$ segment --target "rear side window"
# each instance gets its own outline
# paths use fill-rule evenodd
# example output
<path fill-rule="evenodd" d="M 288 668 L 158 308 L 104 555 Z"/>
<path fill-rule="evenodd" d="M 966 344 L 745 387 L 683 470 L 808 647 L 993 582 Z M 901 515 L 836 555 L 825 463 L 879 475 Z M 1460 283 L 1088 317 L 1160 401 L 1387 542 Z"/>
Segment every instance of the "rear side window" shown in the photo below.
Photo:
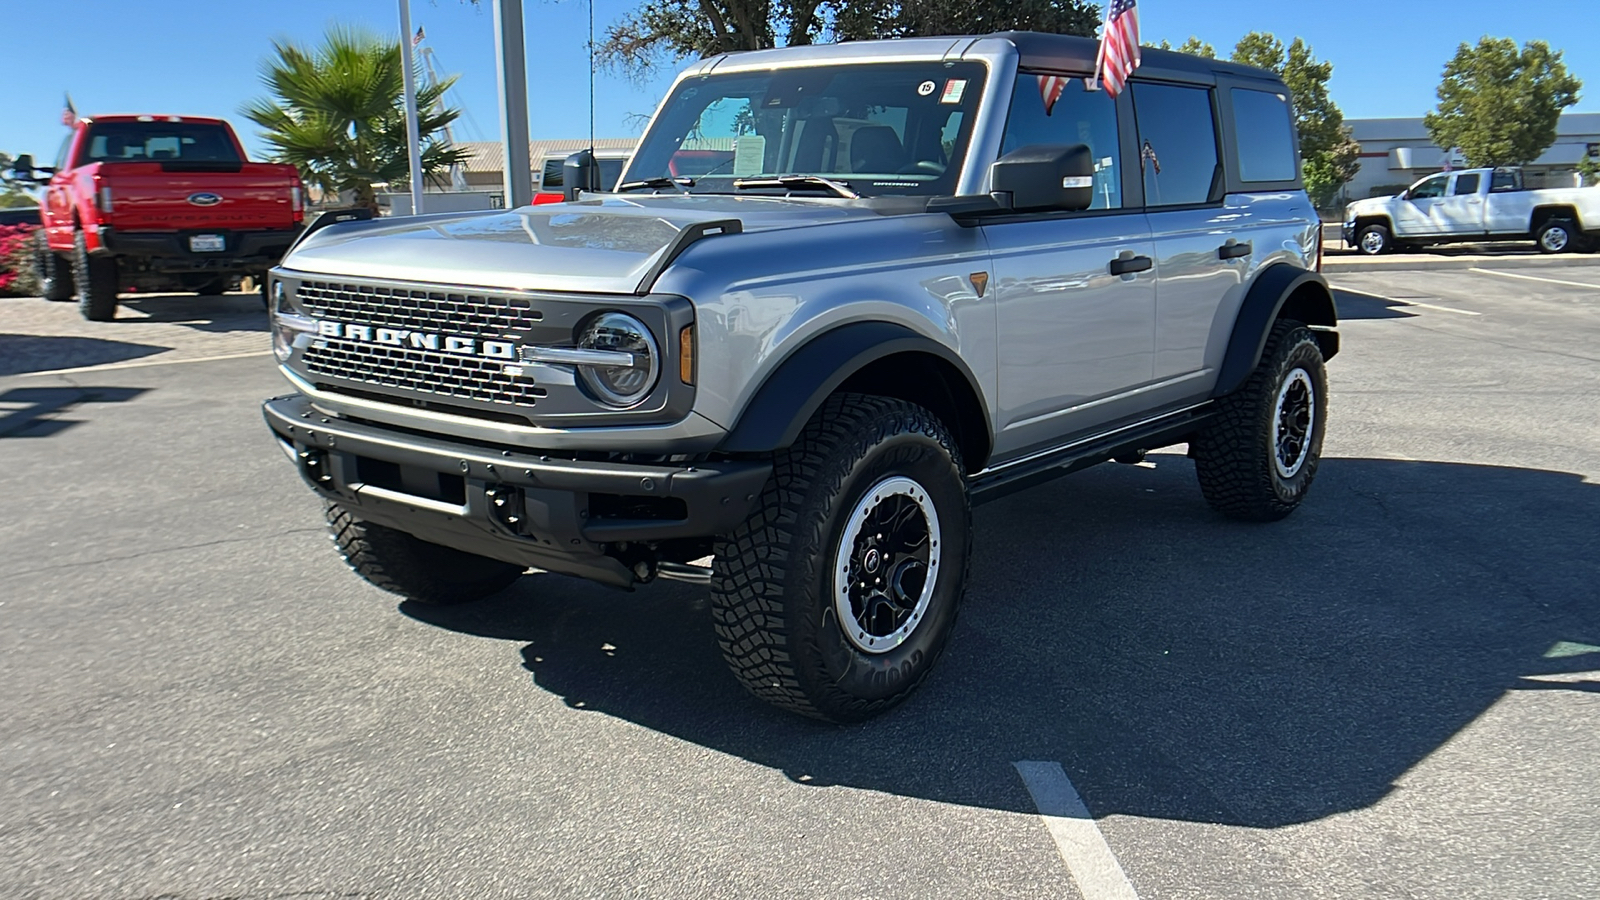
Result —
<path fill-rule="evenodd" d="M 162 161 L 239 163 L 243 161 L 224 127 L 217 124 L 187 122 L 98 122 L 91 126 L 87 147 L 79 163 L 127 161 Z"/>
<path fill-rule="evenodd" d="M 1296 176 L 1292 123 L 1287 98 L 1280 94 L 1248 89 L 1235 88 L 1231 90 L 1238 159 L 1239 179 L 1244 182 L 1274 182 L 1293 181 Z"/>
<path fill-rule="evenodd" d="M 1132 90 L 1138 127 L 1146 206 L 1154 207 L 1203 204 L 1212 200 L 1214 186 L 1221 187 L 1215 126 L 1209 89 L 1148 83 L 1135 83 Z"/>
<path fill-rule="evenodd" d="M 564 159 L 549 159 L 544 162 L 541 184 L 542 188 L 546 190 L 563 188 L 564 184 Z"/>
<path fill-rule="evenodd" d="M 1479 189 L 1481 177 L 1479 173 L 1457 175 L 1452 192 L 1455 195 L 1467 195 L 1476 194 Z"/>

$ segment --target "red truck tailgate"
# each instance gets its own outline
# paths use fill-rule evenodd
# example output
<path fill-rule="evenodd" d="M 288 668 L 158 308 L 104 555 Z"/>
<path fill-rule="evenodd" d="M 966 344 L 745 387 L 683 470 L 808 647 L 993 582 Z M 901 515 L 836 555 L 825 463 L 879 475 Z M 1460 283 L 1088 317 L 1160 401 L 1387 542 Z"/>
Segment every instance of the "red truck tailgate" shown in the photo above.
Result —
<path fill-rule="evenodd" d="M 213 165 L 154 162 L 106 162 L 89 167 L 101 191 L 110 188 L 111 209 L 107 214 L 102 206 L 101 221 L 123 232 L 214 228 L 236 230 L 290 229 L 296 222 L 294 191 L 299 185 L 293 166 L 262 163 Z"/>

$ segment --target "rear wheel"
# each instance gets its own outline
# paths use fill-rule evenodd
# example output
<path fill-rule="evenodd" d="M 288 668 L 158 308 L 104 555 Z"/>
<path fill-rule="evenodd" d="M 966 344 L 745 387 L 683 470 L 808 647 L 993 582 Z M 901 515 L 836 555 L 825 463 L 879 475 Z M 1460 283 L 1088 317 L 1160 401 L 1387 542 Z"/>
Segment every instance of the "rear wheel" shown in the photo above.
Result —
<path fill-rule="evenodd" d="M 215 279 L 202 284 L 192 290 L 197 296 L 209 296 L 220 295 L 226 293 L 231 284 L 230 279 Z"/>
<path fill-rule="evenodd" d="M 63 257 L 49 248 L 43 229 L 37 233 L 37 243 L 34 255 L 34 262 L 37 279 L 40 285 L 41 295 L 46 300 L 58 302 L 75 299 L 74 282 L 71 267 Z"/>
<path fill-rule="evenodd" d="M 928 677 L 952 630 L 966 581 L 969 550 L 969 507 L 957 448 L 945 426 L 927 410 L 904 401 L 860 395 L 830 397 L 791 449 L 781 452 L 757 508 L 739 528 L 716 541 L 712 586 L 713 615 L 720 648 L 735 676 L 756 696 L 790 711 L 833 722 L 861 721 L 901 703 Z"/>
<path fill-rule="evenodd" d="M 1386 226 L 1379 224 L 1369 224 L 1360 229 L 1357 239 L 1357 247 L 1365 255 L 1379 255 L 1394 250 L 1394 244 L 1390 231 Z"/>
<path fill-rule="evenodd" d="M 1549 254 L 1568 252 L 1575 250 L 1579 243 L 1579 233 L 1576 225 L 1572 220 L 1563 218 L 1552 218 L 1540 225 L 1535 234 L 1535 239 L 1541 252 Z"/>
<path fill-rule="evenodd" d="M 84 232 L 80 229 L 74 233 L 73 276 L 80 311 L 84 318 L 93 321 L 109 321 L 115 318 L 118 301 L 118 273 L 116 261 L 110 257 L 89 255 Z"/>
<path fill-rule="evenodd" d="M 442 605 L 466 603 L 498 593 L 517 581 L 527 568 L 424 541 L 407 533 L 366 521 L 343 507 L 329 503 L 325 510 L 331 537 L 344 560 L 355 572 L 374 586 L 417 602 Z"/>

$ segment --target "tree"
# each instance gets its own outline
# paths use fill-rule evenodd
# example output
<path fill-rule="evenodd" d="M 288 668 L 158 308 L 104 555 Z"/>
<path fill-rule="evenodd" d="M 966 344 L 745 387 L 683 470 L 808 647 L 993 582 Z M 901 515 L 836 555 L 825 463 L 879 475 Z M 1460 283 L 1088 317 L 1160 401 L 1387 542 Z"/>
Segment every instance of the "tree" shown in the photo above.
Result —
<path fill-rule="evenodd" d="M 1201 41 L 1197 36 L 1192 35 L 1180 45 L 1174 48 L 1169 41 L 1164 39 L 1157 45 L 1153 45 L 1158 49 L 1183 53 L 1212 59 L 1216 58 L 1215 47 L 1209 43 Z"/>
<path fill-rule="evenodd" d="M 31 182 L 19 181 L 12 178 L 11 174 L 15 161 L 11 155 L 0 151 L 0 208 L 30 207 L 39 205 L 39 200 L 27 191 L 35 186 Z"/>
<path fill-rule="evenodd" d="M 1586 185 L 1600 185 L 1600 157 L 1592 156 L 1587 156 L 1577 164 L 1577 171 Z"/>
<path fill-rule="evenodd" d="M 1271 33 L 1251 32 L 1239 41 L 1232 55 L 1232 61 L 1275 71 L 1284 81 L 1292 95 L 1302 158 L 1302 172 L 1308 193 L 1317 207 L 1328 206 L 1340 187 L 1354 178 L 1359 169 L 1360 147 L 1344 124 L 1342 112 L 1328 94 L 1327 85 L 1333 70 L 1331 62 L 1316 60 L 1311 47 L 1297 36 L 1287 48 Z"/>
<path fill-rule="evenodd" d="M 950 34 L 979 34 L 1011 28 L 1091 36 L 1099 22 L 1099 8 L 1083 0 L 903 0 L 646 0 L 635 12 L 608 27 L 598 52 L 601 59 L 635 76 L 646 74 L 657 61 L 733 51 L 812 44 L 820 39 L 855 40 Z"/>
<path fill-rule="evenodd" d="M 1560 51 L 1552 51 L 1545 41 L 1530 41 L 1519 50 L 1512 39 L 1483 37 L 1475 48 L 1463 43 L 1445 69 L 1437 93 L 1440 102 L 1436 111 L 1426 115 L 1424 122 L 1434 143 L 1445 149 L 1459 148 L 1472 166 L 1522 165 L 1533 161 L 1554 143 L 1560 111 L 1577 103 L 1582 83 L 1567 72 Z"/>
<path fill-rule="evenodd" d="M 351 191 L 357 204 L 375 209 L 374 183 L 406 183 L 410 176 L 403 99 L 403 60 L 398 41 L 343 28 L 330 29 L 320 47 L 308 49 L 288 41 L 274 41 L 274 55 L 261 64 L 261 80 L 273 96 L 252 101 L 241 109 L 243 114 L 258 125 L 275 161 L 296 164 L 305 183 L 317 185 L 325 192 Z M 417 88 L 423 178 L 439 185 L 445 184 L 450 167 L 466 159 L 466 149 L 449 147 L 441 140 L 443 128 L 458 117 L 461 111 L 443 106 L 441 96 L 455 82 L 453 77 L 435 85 Z"/>

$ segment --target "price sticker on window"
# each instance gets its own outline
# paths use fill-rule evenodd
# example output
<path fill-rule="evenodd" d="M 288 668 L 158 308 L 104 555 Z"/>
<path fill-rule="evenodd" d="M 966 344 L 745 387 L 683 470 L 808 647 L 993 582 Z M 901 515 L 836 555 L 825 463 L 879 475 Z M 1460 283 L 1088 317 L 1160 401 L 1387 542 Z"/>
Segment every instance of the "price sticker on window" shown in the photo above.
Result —
<path fill-rule="evenodd" d="M 948 79 L 940 96 L 940 104 L 959 104 L 964 96 L 964 92 L 968 83 L 966 79 Z"/>

